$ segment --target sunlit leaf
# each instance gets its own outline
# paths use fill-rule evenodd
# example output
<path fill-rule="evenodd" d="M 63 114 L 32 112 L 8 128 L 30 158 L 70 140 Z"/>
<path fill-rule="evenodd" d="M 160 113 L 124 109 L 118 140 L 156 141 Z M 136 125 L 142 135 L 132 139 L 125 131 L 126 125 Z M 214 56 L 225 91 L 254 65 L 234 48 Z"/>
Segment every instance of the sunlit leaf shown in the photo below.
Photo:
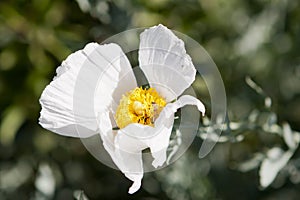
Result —
<path fill-rule="evenodd" d="M 28 162 L 21 159 L 18 163 L 12 164 L 8 164 L 6 168 L 0 168 L 0 191 L 3 190 L 13 191 L 19 187 L 31 178 L 33 173 L 33 169 L 32 168 Z"/>
<path fill-rule="evenodd" d="M 292 151 L 287 151 L 285 152 L 281 149 L 277 147 L 274 147 L 267 152 L 267 156 L 263 161 L 260 168 L 259 172 L 260 178 L 260 185 L 264 188 L 269 186 L 275 179 L 280 170 L 284 167 L 290 159 L 292 157 L 293 153 Z"/>
<path fill-rule="evenodd" d="M 246 83 L 254 90 L 260 95 L 263 97 L 264 97 L 264 101 L 265 105 L 266 108 L 270 108 L 272 105 L 272 101 L 270 97 L 266 95 L 262 88 L 256 83 L 248 76 L 245 79 Z"/>
<path fill-rule="evenodd" d="M 6 111 L 1 124 L 0 131 L 0 135 L 1 143 L 5 145 L 8 145 L 12 143 L 14 139 L 16 134 L 20 127 L 23 123 L 25 119 L 25 114 L 23 108 L 18 106 L 13 106 L 9 108 Z"/>
<path fill-rule="evenodd" d="M 252 158 L 246 161 L 239 164 L 238 163 L 237 169 L 242 172 L 247 172 L 256 168 L 257 168 L 263 159 L 264 157 L 262 153 L 256 153 Z"/>
<path fill-rule="evenodd" d="M 38 174 L 38 175 L 35 181 L 35 187 L 43 194 L 48 197 L 52 197 L 54 195 L 55 189 L 56 183 L 55 185 L 55 180 L 52 169 L 51 169 L 49 165 L 45 163 L 40 164 Z"/>
<path fill-rule="evenodd" d="M 292 150 L 296 149 L 298 147 L 299 139 L 297 141 L 297 137 L 296 133 L 292 133 L 294 132 L 292 131 L 290 125 L 288 123 L 284 123 L 283 126 L 283 136 L 284 140 L 288 147 Z"/>
<path fill-rule="evenodd" d="M 87 196 L 86 196 L 82 190 L 77 190 L 73 192 L 73 195 L 76 200 L 88 200 Z"/>

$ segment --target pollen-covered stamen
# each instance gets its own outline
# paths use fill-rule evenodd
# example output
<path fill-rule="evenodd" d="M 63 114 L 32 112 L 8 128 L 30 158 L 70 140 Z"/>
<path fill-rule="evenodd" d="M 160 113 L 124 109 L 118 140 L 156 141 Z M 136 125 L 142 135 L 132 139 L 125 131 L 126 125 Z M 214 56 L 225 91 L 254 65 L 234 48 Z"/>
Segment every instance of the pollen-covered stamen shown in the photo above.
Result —
<path fill-rule="evenodd" d="M 161 111 L 166 104 L 165 100 L 158 93 L 154 88 L 145 89 L 141 88 L 135 88 L 135 89 L 122 96 L 121 100 L 116 112 L 115 118 L 117 124 L 119 128 L 123 128 L 131 123 L 138 123 L 152 126 L 159 115 Z"/>
<path fill-rule="evenodd" d="M 133 104 L 133 108 L 134 112 L 139 116 L 144 114 L 143 113 L 144 107 L 142 103 L 138 101 L 134 101 Z"/>

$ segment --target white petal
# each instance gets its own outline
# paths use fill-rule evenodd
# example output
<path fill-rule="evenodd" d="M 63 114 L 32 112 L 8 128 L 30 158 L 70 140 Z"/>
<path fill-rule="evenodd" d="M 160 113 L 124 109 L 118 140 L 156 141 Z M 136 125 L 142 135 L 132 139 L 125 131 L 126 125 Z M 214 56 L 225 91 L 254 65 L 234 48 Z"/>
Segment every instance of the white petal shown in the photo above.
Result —
<path fill-rule="evenodd" d="M 125 135 L 119 134 L 119 132 L 116 136 L 115 141 L 115 156 L 117 160 L 118 158 L 118 164 L 117 165 L 122 172 L 124 173 L 127 178 L 133 181 L 133 184 L 129 190 L 131 194 L 135 192 L 140 188 L 141 184 L 141 180 L 143 176 L 142 150 L 146 147 L 144 143 L 138 141 L 137 142 L 135 138 L 129 138 Z"/>
<path fill-rule="evenodd" d="M 135 192 L 140 188 L 141 184 L 141 180 L 143 176 L 143 169 L 142 150 L 143 150 L 149 147 L 154 158 L 153 165 L 154 167 L 161 166 L 165 162 L 166 158 L 166 150 L 171 132 L 172 126 L 168 129 L 164 128 L 161 129 L 143 125 L 139 124 L 130 124 L 125 128 L 119 130 L 115 138 L 115 154 L 113 155 L 117 160 L 116 164 L 126 177 L 133 181 L 133 184 L 129 190 L 130 195 Z M 142 137 L 147 135 L 144 133 L 149 133 L 150 136 L 154 134 L 154 137 Z"/>
<path fill-rule="evenodd" d="M 140 66 L 148 80 L 151 86 L 156 88 L 160 94 L 163 94 L 168 101 L 172 100 L 176 97 L 180 95 L 186 88 L 188 88 L 195 79 L 196 69 L 195 69 L 190 57 L 186 52 L 183 41 L 176 37 L 172 31 L 162 25 L 158 25 L 150 28 L 144 31 L 140 36 L 139 58 L 139 62 Z"/>
<path fill-rule="evenodd" d="M 122 95 L 126 94 L 128 91 L 132 90 L 137 87 L 137 85 L 135 77 L 130 63 L 127 58 L 125 54 L 124 53 L 122 57 L 120 57 L 120 64 L 121 70 L 119 74 L 119 82 L 113 94 L 113 97 L 114 101 L 112 106 L 112 110 L 116 110 Z"/>
<path fill-rule="evenodd" d="M 45 128 L 59 134 L 74 137 L 88 137 L 96 133 L 98 128 L 97 121 L 97 114 L 106 110 L 112 101 L 112 95 L 119 81 L 119 77 L 121 60 L 126 58 L 120 47 L 115 44 L 100 45 L 96 43 L 89 43 L 85 48 L 70 55 L 57 70 L 57 75 L 51 83 L 46 87 L 41 96 L 40 101 L 42 108 L 39 123 Z"/>
<path fill-rule="evenodd" d="M 129 157 L 136 157 L 135 153 L 141 153 L 145 149 L 149 147 L 153 158 L 154 158 L 152 165 L 156 168 L 163 165 L 166 160 L 166 150 L 169 144 L 169 140 L 172 130 L 174 119 L 173 115 L 168 115 L 168 117 L 161 112 L 159 119 L 157 119 L 154 127 L 148 126 L 143 125 L 135 123 L 131 124 L 124 128 L 119 130 L 116 138 L 116 143 L 119 149 L 125 150 L 125 152 L 122 152 L 127 161 Z M 141 171 L 142 165 L 140 169 L 135 171 L 133 170 L 128 172 L 134 173 Z M 141 163 L 143 158 L 140 158 Z"/>
<path fill-rule="evenodd" d="M 129 179 L 133 181 L 133 184 L 129 190 L 129 193 L 134 193 L 140 188 L 143 175 L 142 151 L 149 147 L 154 159 L 152 163 L 154 167 L 162 166 L 166 160 L 166 153 L 174 121 L 174 114 L 179 108 L 188 104 L 196 105 L 201 112 L 205 112 L 205 109 L 202 103 L 197 99 L 188 95 L 184 95 L 178 99 L 175 103 L 170 103 L 163 109 L 155 123 L 154 127 L 137 124 L 136 123 L 130 124 L 124 128 L 119 130 L 115 133 L 112 129 L 112 124 L 110 120 L 110 114 L 107 112 L 100 113 L 99 118 L 100 135 L 106 150 L 110 155 L 112 159 L 117 166 L 125 175 Z"/>
<path fill-rule="evenodd" d="M 139 189 L 143 175 L 143 171 L 142 150 L 143 150 L 149 147 L 154 158 L 153 165 L 154 167 L 160 166 L 165 162 L 166 158 L 166 149 L 168 146 L 169 139 L 171 132 L 174 119 L 172 115 L 169 119 L 164 118 L 165 126 L 160 122 L 160 127 L 155 125 L 155 128 L 149 126 L 145 126 L 140 124 L 131 124 L 124 128 L 119 130 L 115 138 L 115 156 L 117 160 L 118 160 L 116 164 L 119 168 L 125 175 L 128 178 L 134 182 L 132 186 L 129 191 L 129 193 L 133 193 Z"/>
<path fill-rule="evenodd" d="M 142 158 L 141 150 L 145 148 L 145 145 L 132 139 L 124 139 L 121 134 L 116 135 L 112 129 L 112 125 L 110 119 L 109 113 L 105 112 L 100 114 L 99 119 L 100 135 L 103 142 L 104 147 L 111 157 L 114 162 L 117 166 L 125 175 L 129 179 L 133 181 L 133 183 L 129 190 L 130 195 L 135 192 L 140 188 L 143 175 Z M 134 145 L 135 149 L 129 146 Z M 138 145 L 135 144 L 138 143 Z"/>
<path fill-rule="evenodd" d="M 185 95 L 181 96 L 174 104 L 176 108 L 177 106 L 177 109 L 186 105 L 193 105 L 197 106 L 197 109 L 202 113 L 203 117 L 205 113 L 205 107 L 203 103 L 198 99 L 192 96 L 188 95 Z"/>
<path fill-rule="evenodd" d="M 130 188 L 129 189 L 128 193 L 131 194 L 136 193 L 134 192 L 138 191 L 141 186 L 141 179 L 138 179 L 135 181 L 134 182 Z"/>

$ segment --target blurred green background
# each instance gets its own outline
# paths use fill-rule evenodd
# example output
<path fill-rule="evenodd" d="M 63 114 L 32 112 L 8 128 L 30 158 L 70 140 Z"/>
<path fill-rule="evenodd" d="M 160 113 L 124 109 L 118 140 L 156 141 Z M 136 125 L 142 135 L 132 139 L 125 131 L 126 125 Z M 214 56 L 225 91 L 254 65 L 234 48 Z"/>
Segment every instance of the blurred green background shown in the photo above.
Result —
<path fill-rule="evenodd" d="M 133 195 L 128 195 L 127 190 L 131 183 L 118 171 L 109 168 L 99 162 L 90 155 L 78 139 L 62 137 L 41 128 L 37 123 L 40 109 L 38 100 L 44 88 L 53 78 L 56 68 L 71 52 L 83 48 L 85 44 L 91 41 L 101 42 L 108 37 L 131 28 L 146 27 L 161 23 L 170 28 L 186 34 L 200 43 L 208 52 L 216 63 L 223 78 L 226 90 L 228 103 L 228 116 L 230 121 L 249 125 L 249 116 L 254 109 L 262 119 L 266 115 L 267 120 L 281 130 L 282 124 L 288 123 L 294 131 L 300 131 L 300 2 L 293 0 L 189 0 L 185 1 L 175 0 L 129 0 L 0 0 L 0 7 L 0 199 L 64 199 L 83 198 L 96 199 L 142 199 L 146 200 L 165 199 L 265 199 L 300 199 L 300 154 L 298 149 L 294 150 L 293 157 L 284 166 L 272 184 L 266 188 L 262 188 L 259 183 L 259 171 L 262 160 L 268 156 L 267 152 L 274 147 L 278 147 L 284 151 L 290 147 L 281 133 L 275 134 L 264 128 L 265 122 L 255 121 L 249 126 L 238 129 L 238 133 L 227 129 L 224 134 L 225 140 L 219 143 L 207 157 L 199 160 L 197 154 L 202 141 L 198 137 L 185 155 L 169 167 L 162 170 L 145 174 L 141 190 Z M 258 94 L 245 83 L 245 76 L 250 77 L 263 88 L 265 94 L 271 98 L 273 103 L 271 108 L 266 108 L 263 103 L 264 97 Z M 244 140 L 231 140 L 235 134 L 243 136 Z M 243 163 L 259 154 L 257 161 Z"/>

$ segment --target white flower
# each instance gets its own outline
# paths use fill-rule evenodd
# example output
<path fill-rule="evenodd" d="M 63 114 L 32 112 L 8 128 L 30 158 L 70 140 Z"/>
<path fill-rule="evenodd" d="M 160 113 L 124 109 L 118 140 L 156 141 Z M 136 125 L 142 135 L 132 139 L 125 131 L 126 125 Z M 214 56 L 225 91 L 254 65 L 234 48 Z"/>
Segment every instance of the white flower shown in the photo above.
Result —
<path fill-rule="evenodd" d="M 57 75 L 51 83 L 46 87 L 41 96 L 40 101 L 42 108 L 39 123 L 45 128 L 61 135 L 85 138 L 96 134 L 100 134 L 103 144 L 113 161 L 126 177 L 134 182 L 128 193 L 134 193 L 140 188 L 143 175 L 142 150 L 149 148 L 153 157 L 152 166 L 157 167 L 162 166 L 166 160 L 166 152 L 174 121 L 174 113 L 180 108 L 186 105 L 195 105 L 204 115 L 205 107 L 199 100 L 192 96 L 186 95 L 180 96 L 192 83 L 195 79 L 196 71 L 190 57 L 186 52 L 183 41 L 179 39 L 168 29 L 162 25 L 158 25 L 145 30 L 140 36 L 140 42 L 138 58 L 140 67 L 148 80 L 151 89 L 145 90 L 138 88 L 131 65 L 120 47 L 116 44 L 100 45 L 96 43 L 89 43 L 85 48 L 70 55 L 57 70 Z M 119 130 L 112 129 L 119 125 Z"/>

